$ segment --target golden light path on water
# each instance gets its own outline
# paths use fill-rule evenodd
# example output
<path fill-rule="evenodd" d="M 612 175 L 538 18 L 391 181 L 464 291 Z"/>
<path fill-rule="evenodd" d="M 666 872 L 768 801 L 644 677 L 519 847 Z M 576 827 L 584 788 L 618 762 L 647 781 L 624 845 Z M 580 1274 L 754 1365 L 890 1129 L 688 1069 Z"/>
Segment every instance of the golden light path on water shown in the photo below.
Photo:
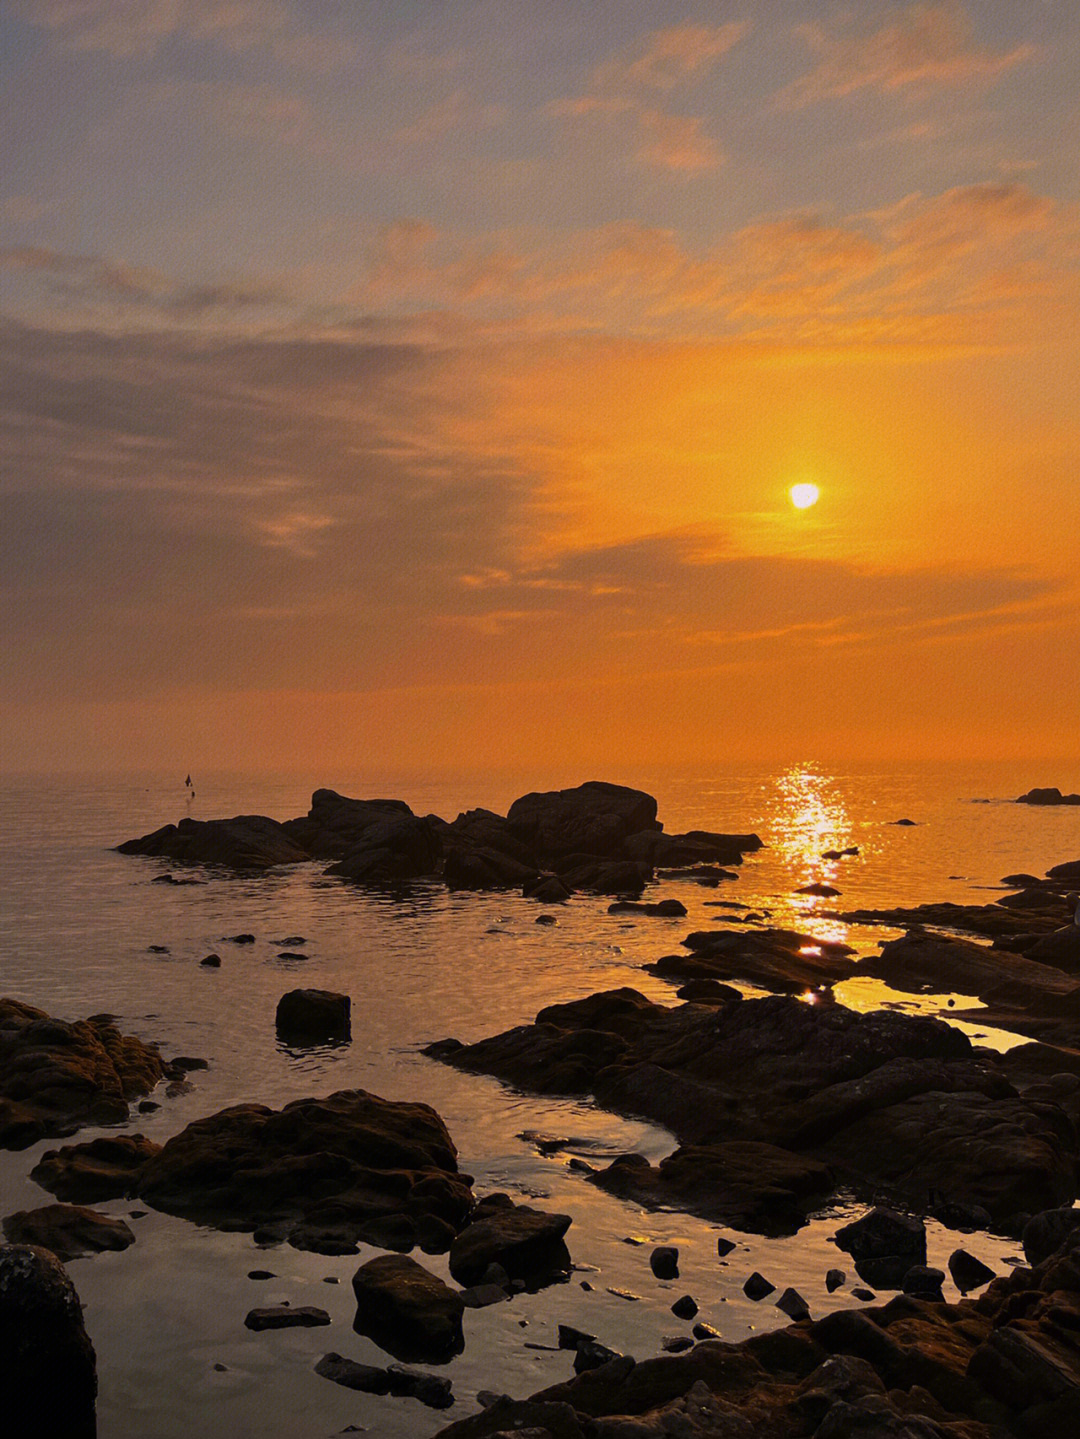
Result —
<path fill-rule="evenodd" d="M 846 807 L 839 780 L 811 765 L 794 765 L 776 778 L 767 797 L 764 839 L 786 864 L 795 891 L 813 884 L 841 890 L 843 859 L 826 859 L 825 854 L 852 849 L 857 839 Z M 844 1006 L 862 1012 L 880 1008 L 895 1008 L 908 1013 L 936 1015 L 949 1020 L 948 1009 L 970 1010 L 984 1007 L 978 997 L 949 993 L 901 993 L 872 976 L 856 976 L 833 986 L 833 997 Z M 794 894 L 788 899 L 787 912 L 776 918 L 817 940 L 853 944 L 864 953 L 882 937 L 878 930 L 870 940 L 852 933 L 852 926 L 835 914 L 835 896 Z M 975 1024 L 950 1021 L 974 1038 L 1000 1051 L 1024 1042 L 1023 1037 L 995 1029 L 981 1029 Z M 876 848 L 865 832 L 858 840 L 860 859 L 872 858 Z M 810 990 L 802 997 L 813 1003 L 817 996 Z"/>

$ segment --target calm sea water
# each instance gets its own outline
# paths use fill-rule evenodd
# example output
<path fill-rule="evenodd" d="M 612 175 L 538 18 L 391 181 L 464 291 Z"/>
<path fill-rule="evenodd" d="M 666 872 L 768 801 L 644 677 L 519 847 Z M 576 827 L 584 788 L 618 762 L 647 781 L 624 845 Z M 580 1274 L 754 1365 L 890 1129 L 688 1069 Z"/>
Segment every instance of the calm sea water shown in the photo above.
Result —
<path fill-rule="evenodd" d="M 360 1260 L 256 1248 L 248 1235 L 224 1235 L 155 1213 L 132 1222 L 138 1241 L 130 1250 L 71 1262 L 99 1359 L 101 1439 L 185 1439 L 192 1431 L 241 1439 L 311 1439 L 356 1424 L 379 1436 L 424 1436 L 473 1408 L 479 1387 L 521 1395 L 570 1375 L 572 1356 L 524 1346 L 553 1344 L 556 1323 L 569 1322 L 640 1358 L 656 1352 L 662 1336 L 687 1330 L 668 1310 L 680 1293 L 694 1293 L 703 1318 L 732 1340 L 785 1321 L 773 1307 L 746 1301 L 740 1286 L 752 1268 L 800 1289 L 820 1314 L 837 1210 L 789 1240 L 746 1239 L 724 1266 L 717 1263 L 714 1226 L 682 1215 L 648 1214 L 596 1191 L 567 1169 L 565 1155 L 542 1159 L 519 1133 L 536 1129 L 660 1157 L 674 1146 L 667 1132 L 567 1101 L 540 1100 L 432 1063 L 418 1052 L 431 1039 L 452 1034 L 467 1041 L 529 1019 L 545 1004 L 628 983 L 666 1003 L 674 990 L 641 971 L 641 964 L 675 949 L 685 932 L 717 922 L 705 900 L 736 899 L 771 909 L 775 921 L 871 949 L 884 932 L 847 928 L 824 910 L 939 900 L 978 902 L 995 897 L 1001 876 L 1080 857 L 1080 809 L 1037 810 L 1007 802 L 1036 783 L 1080 789 L 1080 767 L 936 766 L 834 772 L 811 763 L 780 771 L 426 776 L 365 773 L 293 776 L 195 775 L 197 799 L 187 804 L 179 776 L 5 780 L 0 848 L 0 990 L 68 1019 L 110 1010 L 125 1030 L 211 1062 L 191 1091 L 128 1126 L 161 1141 L 195 1118 L 242 1099 L 272 1104 L 352 1086 L 433 1104 L 444 1117 L 479 1193 L 500 1187 L 574 1214 L 569 1240 L 574 1260 L 599 1269 L 554 1289 L 466 1315 L 466 1352 L 448 1366 L 458 1404 L 445 1416 L 407 1400 L 352 1394 L 312 1374 L 312 1364 L 330 1348 L 371 1364 L 388 1361 L 371 1341 L 353 1335 L 350 1278 Z M 150 882 L 165 864 L 111 854 L 109 846 L 189 813 L 199 819 L 252 811 L 284 818 L 305 812 L 316 783 L 362 797 L 395 797 L 448 818 L 478 804 L 503 812 L 518 793 L 598 776 L 637 785 L 657 795 L 665 828 L 757 831 L 770 847 L 745 863 L 739 881 L 714 891 L 679 882 L 662 888 L 687 903 L 688 920 L 608 916 L 607 900 L 579 896 L 557 910 L 557 926 L 537 926 L 538 906 L 515 894 L 455 895 L 432 883 L 390 899 L 324 878 L 317 863 L 254 879 L 219 877 L 182 889 Z M 275 1041 L 273 1016 L 280 994 L 299 985 L 345 990 L 353 997 L 353 1042 L 346 1048 L 290 1052 Z M 328 1308 L 333 1327 L 252 1335 L 242 1325 L 249 1307 L 288 1300 Z M 50 1202 L 26 1177 L 45 1145 L 0 1157 L 0 1213 Z M 627 1237 L 680 1244 L 682 1278 L 664 1286 L 648 1270 L 649 1247 L 626 1244 Z M 931 1011 L 943 1001 L 890 995 L 878 983 L 853 980 L 840 995 L 855 1008 L 895 998 Z M 818 878 L 842 890 L 839 902 L 800 899 L 792 891 Z M 1012 1243 L 981 1235 L 973 1247 L 992 1263 L 1013 1253 Z M 304 961 L 279 959 L 282 937 L 305 935 Z M 933 1228 L 931 1263 L 948 1255 L 956 1238 Z M 824 849 L 860 846 L 860 859 L 824 864 Z M 222 938 L 247 930 L 258 942 L 240 949 Z M 223 956 L 220 971 L 198 967 L 210 950 Z M 276 1271 L 271 1282 L 248 1281 L 251 1267 Z M 636 1303 L 607 1293 L 609 1285 L 638 1293 Z M 1013 1040 L 969 1025 L 1001 1046 Z M 129 1202 L 100 1206 L 124 1216 Z M 423 1260 L 445 1276 L 445 1259 Z"/>

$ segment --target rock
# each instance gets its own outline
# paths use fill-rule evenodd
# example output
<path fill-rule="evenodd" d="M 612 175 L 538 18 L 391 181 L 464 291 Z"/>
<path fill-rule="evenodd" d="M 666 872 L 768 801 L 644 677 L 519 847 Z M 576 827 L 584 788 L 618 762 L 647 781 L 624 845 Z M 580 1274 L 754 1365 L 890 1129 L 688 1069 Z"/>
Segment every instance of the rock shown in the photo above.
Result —
<path fill-rule="evenodd" d="M 459 1297 L 466 1308 L 481 1308 L 507 1300 L 510 1296 L 509 1290 L 501 1285 L 493 1283 L 482 1283 L 461 1289 Z"/>
<path fill-rule="evenodd" d="M 837 1268 L 832 1268 L 827 1271 L 825 1278 L 826 1288 L 829 1293 L 833 1292 L 844 1285 L 846 1281 L 846 1277 L 845 1272 Z"/>
<path fill-rule="evenodd" d="M 312 1306 L 297 1306 L 280 1305 L 252 1309 L 245 1318 L 244 1323 L 247 1328 L 257 1332 L 295 1327 L 317 1327 L 329 1325 L 331 1321 L 330 1315 L 322 1309 Z"/>
<path fill-rule="evenodd" d="M 697 1315 L 699 1307 L 693 1297 L 687 1294 L 680 1297 L 671 1305 L 671 1312 L 677 1317 L 684 1319 L 692 1319 Z"/>
<path fill-rule="evenodd" d="M 3 1233 L 11 1244 L 37 1246 L 49 1251 L 62 1261 L 105 1251 L 122 1251 L 135 1242 L 135 1237 L 128 1225 L 122 1221 L 83 1207 L 59 1204 L 28 1211 L 19 1211 L 6 1217 L 3 1222 Z"/>
<path fill-rule="evenodd" d="M 107 1015 L 67 1024 L 21 1001 L 0 998 L 0 1148 L 23 1149 L 41 1139 L 71 1134 L 83 1125 L 124 1123 L 129 1117 L 131 1101 L 150 1092 L 165 1075 L 166 1066 L 156 1047 L 121 1032 Z"/>
<path fill-rule="evenodd" d="M 692 1334 L 695 1340 L 717 1339 L 721 1338 L 719 1331 L 709 1324 L 698 1322 L 692 1327 Z"/>
<path fill-rule="evenodd" d="M 679 1269 L 678 1265 L 679 1251 L 675 1246 L 659 1246 L 653 1250 L 650 1259 L 650 1266 L 654 1275 L 660 1280 L 671 1280 L 679 1277 Z"/>
<path fill-rule="evenodd" d="M 1080 1210 L 1069 1207 L 1045 1210 L 1034 1215 L 1023 1228 L 1022 1240 L 1025 1257 L 1030 1265 L 1035 1266 L 1043 1263 L 1068 1240 L 1080 1231 Z"/>
<path fill-rule="evenodd" d="M 354 1362 L 336 1353 L 327 1353 L 314 1367 L 317 1374 L 347 1388 L 363 1392 L 416 1398 L 429 1407 L 440 1409 L 453 1405 L 452 1385 L 449 1379 L 417 1372 L 398 1365 L 391 1365 L 384 1369 Z"/>
<path fill-rule="evenodd" d="M 691 1003 L 725 1003 L 736 1002 L 742 999 L 741 991 L 713 979 L 705 978 L 689 980 L 676 991 L 677 997 Z"/>
<path fill-rule="evenodd" d="M 1059 788 L 1054 787 L 1034 788 L 1019 797 L 1016 802 L 1031 805 L 1047 806 L 1060 805 L 1080 805 L 1080 794 L 1063 794 Z"/>
<path fill-rule="evenodd" d="M 95 1439 L 96 1357 L 85 1328 L 79 1298 L 65 1270 L 53 1254 L 42 1248 L 19 1245 L 0 1246 L 0 1392 L 3 1396 L 3 1419 L 10 1435 L 25 1439 Z"/>
<path fill-rule="evenodd" d="M 874 1292 L 864 1287 L 853 1287 L 851 1292 L 854 1297 L 859 1299 L 864 1302 L 873 1302 L 877 1297 Z"/>
<path fill-rule="evenodd" d="M 995 1272 L 980 1260 L 962 1248 L 958 1248 L 949 1256 L 948 1265 L 950 1274 L 957 1288 L 964 1295 L 989 1283 L 995 1276 Z"/>
<path fill-rule="evenodd" d="M 917 822 L 914 821 L 909 818 L 901 818 L 893 822 L 894 826 L 909 827 L 915 827 Z"/>
<path fill-rule="evenodd" d="M 284 1042 L 305 1045 L 348 1041 L 351 1033 L 350 1009 L 352 1003 L 347 995 L 316 989 L 298 989 L 284 994 L 278 1004 L 276 1014 L 276 1028 L 279 1036 Z"/>
<path fill-rule="evenodd" d="M 718 1236 L 717 1241 L 717 1246 L 718 1256 L 722 1259 L 735 1250 L 736 1246 L 735 1242 L 723 1236 Z"/>
<path fill-rule="evenodd" d="M 576 1374 L 597 1369 L 622 1357 L 618 1352 L 594 1340 L 585 1340 L 577 1345 L 573 1367 Z"/>
<path fill-rule="evenodd" d="M 458 1173 L 454 1146 L 438 1114 L 427 1105 L 389 1101 L 358 1089 L 292 1102 L 279 1111 L 253 1104 L 233 1106 L 188 1125 L 149 1160 L 138 1179 L 139 1196 L 160 1210 L 227 1229 L 268 1231 L 298 1247 L 322 1253 L 354 1253 L 360 1241 L 408 1250 L 418 1243 L 430 1252 L 445 1252 L 473 1205 L 469 1177 Z"/>
<path fill-rule="evenodd" d="M 465 1307 L 461 1296 L 408 1256 L 382 1255 L 361 1266 L 353 1276 L 353 1290 L 358 1304 L 353 1329 L 370 1338 L 396 1358 L 407 1362 L 444 1363 L 463 1350 L 462 1316 Z"/>
<path fill-rule="evenodd" d="M 654 973 L 665 979 L 709 978 L 749 982 L 778 992 L 801 994 L 822 984 L 829 985 L 851 977 L 856 971 L 851 949 L 845 945 L 821 941 L 793 931 L 769 929 L 762 931 L 714 930 L 693 932 L 682 941 L 693 954 L 666 956 L 647 966 Z"/>
<path fill-rule="evenodd" d="M 639 895 L 653 876 L 652 868 L 639 860 L 603 860 L 585 856 L 572 856 L 559 869 L 559 879 L 571 890 L 590 890 L 600 894 L 619 895 Z"/>
<path fill-rule="evenodd" d="M 186 818 L 139 838 L 127 841 L 115 847 L 121 854 L 164 857 L 178 862 L 259 871 L 284 864 L 293 864 L 309 859 L 309 853 L 293 840 L 284 826 L 266 816 L 246 815 L 227 819 L 202 821 Z"/>
<path fill-rule="evenodd" d="M 591 1343 L 596 1341 L 596 1336 L 567 1325 L 559 1324 L 557 1329 L 558 1341 L 558 1349 L 576 1350 L 581 1343 Z"/>
<path fill-rule="evenodd" d="M 147 946 L 147 953 L 166 954 L 170 952 L 167 946 L 156 944 Z"/>
<path fill-rule="evenodd" d="M 247 945 L 255 943 L 255 935 L 247 932 L 243 932 L 235 935 L 224 937 L 226 941 L 239 945 Z"/>
<path fill-rule="evenodd" d="M 920 1265 L 909 1268 L 903 1277 L 901 1286 L 903 1293 L 938 1302 L 943 1300 L 942 1286 L 945 1278 L 945 1272 L 938 1268 Z"/>
<path fill-rule="evenodd" d="M 880 956 L 869 956 L 860 964 L 860 970 L 870 976 L 883 979 L 894 988 L 914 993 L 929 987 L 938 992 L 952 990 L 988 1001 L 1001 994 L 1003 986 L 1007 984 L 1017 1003 L 1025 1006 L 1047 999 L 1056 1004 L 1077 982 L 1048 966 L 1002 951 L 959 938 L 915 930 L 901 938 L 883 943 Z"/>
<path fill-rule="evenodd" d="M 1080 860 L 1057 865 L 1047 871 L 1047 877 L 1052 880 L 1072 882 L 1080 879 Z"/>
<path fill-rule="evenodd" d="M 685 1335 L 667 1336 L 662 1338 L 661 1347 L 665 1353 L 681 1353 L 692 1348 L 695 1341 L 693 1337 Z"/>
<path fill-rule="evenodd" d="M 524 897 L 535 899 L 538 903 L 563 903 L 571 897 L 571 890 L 559 877 L 540 875 L 535 880 L 527 881 L 522 888 Z"/>
<path fill-rule="evenodd" d="M 221 964 L 220 956 L 215 953 L 211 953 L 206 956 L 199 962 L 201 967 L 214 968 L 220 968 Z"/>
<path fill-rule="evenodd" d="M 534 882 L 537 877 L 536 865 L 521 862 L 517 858 L 488 848 L 459 845 L 446 850 L 442 877 L 448 888 L 455 890 L 488 890 L 519 887 Z"/>
<path fill-rule="evenodd" d="M 433 874 L 438 867 L 442 852 L 438 833 L 430 821 L 411 814 L 387 815 L 366 828 L 360 838 L 348 849 L 340 860 L 328 867 L 326 874 L 372 885 L 383 885 Z"/>
<path fill-rule="evenodd" d="M 744 1284 L 743 1289 L 748 1298 L 758 1301 L 775 1292 L 775 1286 L 763 1277 L 759 1272 L 755 1271 L 749 1277 Z"/>
<path fill-rule="evenodd" d="M 140 1135 L 105 1136 L 83 1143 L 46 1151 L 29 1176 L 42 1187 L 62 1200 L 77 1203 L 92 1203 L 135 1195 L 145 1164 L 160 1151 L 160 1146 Z"/>
<path fill-rule="evenodd" d="M 783 1291 L 779 1299 L 775 1301 L 777 1307 L 795 1322 L 810 1318 L 809 1307 L 805 1299 L 793 1288 L 789 1287 Z"/>
<path fill-rule="evenodd" d="M 292 841 L 300 846 L 308 855 L 318 859 L 341 859 L 362 844 L 373 828 L 388 820 L 416 818 L 409 806 L 403 801 L 382 799 L 362 800 L 345 797 L 331 789 L 321 788 L 314 792 L 307 816 L 286 821 L 282 827 Z"/>
<path fill-rule="evenodd" d="M 925 1224 L 920 1219 L 885 1208 L 874 1208 L 859 1219 L 841 1228 L 834 1237 L 837 1246 L 851 1254 L 856 1263 L 887 1258 L 906 1260 L 908 1265 L 925 1265 L 927 1256 Z"/>
<path fill-rule="evenodd" d="M 467 1285 L 478 1282 L 491 1262 L 498 1262 L 512 1279 L 522 1279 L 527 1285 L 549 1282 L 570 1268 L 571 1260 L 564 1239 L 572 1218 L 564 1214 L 551 1214 L 513 1203 L 504 1195 L 491 1195 L 476 1205 L 466 1226 L 455 1238 L 450 1247 L 449 1271 L 460 1284 Z"/>
<path fill-rule="evenodd" d="M 684 917 L 687 913 L 686 907 L 681 901 L 674 899 L 666 899 L 650 903 L 625 900 L 617 901 L 608 907 L 608 914 L 627 913 L 635 913 L 658 917 Z"/>
<path fill-rule="evenodd" d="M 572 854 L 621 857 L 626 838 L 642 831 L 659 831 L 656 800 L 644 792 L 601 782 L 590 782 L 575 788 L 542 793 L 530 793 L 514 801 L 507 813 L 507 824 L 518 839 L 540 858 Z"/>
<path fill-rule="evenodd" d="M 286 961 L 304 961 L 310 957 L 303 952 L 287 951 L 280 951 L 277 956 L 278 959 Z"/>
<path fill-rule="evenodd" d="M 248 1272 L 248 1278 L 257 1281 L 266 1281 L 274 1278 L 277 1276 L 271 1271 L 257 1269 Z"/>
<path fill-rule="evenodd" d="M 1080 975 L 1080 926 L 1071 924 L 1054 930 L 1035 939 L 1034 943 L 1023 950 L 1026 959 L 1062 970 L 1072 976 Z"/>
<path fill-rule="evenodd" d="M 796 894 L 810 896 L 827 898 L 840 896 L 841 891 L 834 887 L 822 882 L 815 882 L 802 887 L 796 890 Z"/>

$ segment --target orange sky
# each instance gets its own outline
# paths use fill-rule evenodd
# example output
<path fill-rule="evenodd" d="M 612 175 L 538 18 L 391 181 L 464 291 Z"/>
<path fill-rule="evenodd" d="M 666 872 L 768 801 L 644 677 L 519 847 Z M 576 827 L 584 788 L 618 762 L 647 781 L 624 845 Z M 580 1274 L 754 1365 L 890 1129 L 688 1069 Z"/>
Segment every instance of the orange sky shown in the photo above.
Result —
<path fill-rule="evenodd" d="M 2 22 L 15 78 L 4 89 L 12 175 L 0 199 L 5 446 L 3 765 L 7 768 L 450 766 L 688 762 L 1074 756 L 1080 707 L 1077 537 L 1080 533 L 1080 220 L 1074 92 L 1080 18 L 1070 5 L 916 5 L 644 4 L 543 7 L 493 0 L 438 14 L 421 5 L 234 4 L 16 0 Z M 800 481 L 820 486 L 820 503 L 800 513 L 787 496 Z"/>

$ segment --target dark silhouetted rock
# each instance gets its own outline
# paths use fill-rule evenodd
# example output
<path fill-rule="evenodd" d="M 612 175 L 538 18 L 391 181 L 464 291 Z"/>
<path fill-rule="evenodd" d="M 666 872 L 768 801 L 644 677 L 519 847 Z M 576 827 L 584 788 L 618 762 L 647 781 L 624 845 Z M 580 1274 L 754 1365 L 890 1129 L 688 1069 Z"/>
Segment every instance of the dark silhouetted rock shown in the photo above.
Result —
<path fill-rule="evenodd" d="M 10 1243 L 17 1245 L 33 1245 L 49 1250 L 61 1261 L 106 1251 L 122 1251 L 135 1242 L 135 1236 L 125 1221 L 79 1206 L 57 1204 L 11 1214 L 3 1220 L 3 1232 Z"/>
<path fill-rule="evenodd" d="M 650 1259 L 650 1266 L 653 1273 L 659 1280 L 671 1280 L 679 1277 L 679 1250 L 673 1246 L 659 1246 L 653 1250 Z"/>
<path fill-rule="evenodd" d="M 775 1292 L 775 1286 L 762 1276 L 759 1272 L 754 1271 L 745 1282 L 743 1288 L 745 1295 L 756 1302 Z"/>
<path fill-rule="evenodd" d="M 680 1297 L 671 1305 L 671 1311 L 676 1317 L 684 1319 L 692 1319 L 697 1315 L 699 1307 L 691 1295 L 687 1294 Z"/>
<path fill-rule="evenodd" d="M 962 1248 L 958 1248 L 950 1256 L 948 1262 L 949 1271 L 955 1285 L 964 1295 L 989 1283 L 995 1276 L 995 1272 L 983 1262 Z"/>
<path fill-rule="evenodd" d="M 841 890 L 823 882 L 814 882 L 796 890 L 796 894 L 809 896 L 830 898 L 840 896 Z"/>
<path fill-rule="evenodd" d="M 1058 787 L 1035 788 L 1017 798 L 1016 802 L 1030 805 L 1043 806 L 1070 805 L 1071 806 L 1080 805 L 1080 794 L 1063 794 Z"/>
<path fill-rule="evenodd" d="M 923 1265 L 916 1265 L 908 1269 L 903 1277 L 901 1286 L 904 1293 L 934 1301 L 941 1301 L 943 1297 L 942 1287 L 945 1277 L 945 1272 L 939 1268 Z"/>
<path fill-rule="evenodd" d="M 809 1306 L 801 1294 L 791 1286 L 784 1290 L 779 1299 L 775 1301 L 777 1307 L 791 1319 L 796 1322 L 809 1318 L 810 1314 Z"/>
<path fill-rule="evenodd" d="M 519 887 L 537 880 L 536 866 L 523 863 L 514 857 L 487 848 L 458 846 L 447 849 L 444 862 L 443 877 L 448 888 L 458 890 L 487 890 Z"/>
<path fill-rule="evenodd" d="M 462 1315 L 465 1307 L 461 1296 L 408 1256 L 391 1254 L 377 1257 L 357 1269 L 352 1282 L 357 1304 L 354 1328 L 398 1359 L 409 1362 L 444 1363 L 463 1350 Z"/>
<path fill-rule="evenodd" d="M 188 1125 L 149 1160 L 139 1179 L 139 1195 L 157 1209 L 228 1229 L 259 1230 L 270 1226 L 296 1247 L 323 1253 L 354 1253 L 360 1241 L 406 1250 L 418 1244 L 430 1252 L 444 1252 L 473 1207 L 469 1177 L 458 1173 L 454 1146 L 440 1117 L 428 1105 L 388 1101 L 358 1089 L 294 1102 L 277 1111 L 254 1104 L 234 1106 Z"/>
<path fill-rule="evenodd" d="M 523 897 L 535 899 L 540 903 L 563 903 L 571 897 L 571 890 L 558 876 L 543 875 L 526 882 L 523 887 Z"/>
<path fill-rule="evenodd" d="M 227 819 L 203 821 L 186 818 L 137 839 L 129 840 L 117 846 L 118 853 L 167 858 L 176 862 L 258 871 L 281 865 L 298 863 L 311 857 L 307 851 L 292 839 L 284 826 L 266 816 L 246 815 Z"/>
<path fill-rule="evenodd" d="M 843 1286 L 846 1281 L 845 1272 L 837 1268 L 832 1268 L 827 1271 L 825 1279 L 826 1288 L 829 1293 L 833 1293 L 837 1289 Z"/>
<path fill-rule="evenodd" d="M 723 1236 L 718 1236 L 716 1243 L 717 1247 L 718 1257 L 722 1259 L 734 1251 L 737 1246 L 735 1242 Z"/>
<path fill-rule="evenodd" d="M 285 821 L 282 827 L 289 838 L 309 855 L 318 859 L 340 859 L 361 844 L 372 829 L 387 820 L 415 818 L 409 806 L 403 801 L 382 799 L 362 800 L 345 797 L 331 789 L 321 788 L 314 792 L 307 816 Z"/>
<path fill-rule="evenodd" d="M 658 831 L 656 800 L 643 792 L 603 782 L 589 782 L 575 788 L 543 793 L 530 793 L 514 801 L 507 813 L 507 822 L 514 834 L 539 858 L 575 854 L 621 857 L 626 837 L 644 831 Z"/>
<path fill-rule="evenodd" d="M 1080 1235 L 1080 1209 L 1062 1207 L 1039 1212 L 1030 1219 L 1023 1230 L 1022 1240 L 1025 1256 L 1031 1266 L 1035 1266 L 1043 1263 L 1066 1242 Z"/>
<path fill-rule="evenodd" d="M 313 1306 L 296 1306 L 280 1305 L 252 1309 L 245 1318 L 244 1323 L 247 1328 L 257 1332 L 262 1331 L 298 1327 L 320 1327 L 329 1325 L 331 1321 L 330 1315 L 325 1311 Z"/>
<path fill-rule="evenodd" d="M 545 1282 L 569 1269 L 571 1260 L 563 1239 L 571 1223 L 570 1215 L 551 1214 L 513 1203 L 504 1195 L 491 1195 L 480 1202 L 473 1211 L 468 1224 L 456 1237 L 450 1247 L 450 1272 L 460 1284 L 469 1285 L 479 1282 L 490 1264 L 497 1261 L 512 1279 L 519 1279 L 530 1285 Z"/>
<path fill-rule="evenodd" d="M 819 940 L 793 931 L 771 929 L 763 931 L 721 930 L 692 932 L 683 941 L 692 954 L 666 956 L 645 967 L 662 978 L 687 980 L 705 978 L 749 982 L 778 992 L 800 994 L 822 985 L 828 986 L 852 976 L 858 968 L 852 958 L 853 952 L 848 946 Z"/>
<path fill-rule="evenodd" d="M 83 1204 L 130 1196 L 136 1193 L 145 1164 L 160 1151 L 160 1147 L 143 1135 L 107 1135 L 87 1142 L 46 1151 L 31 1172 L 31 1179 L 62 1200 Z"/>
<path fill-rule="evenodd" d="M 367 828 L 360 839 L 347 850 L 342 858 L 327 869 L 326 874 L 378 886 L 434 874 L 440 862 L 442 851 L 438 833 L 431 821 L 411 814 L 394 814 L 381 819 Z"/>
<path fill-rule="evenodd" d="M 167 1067 L 157 1049 L 130 1035 L 123 1035 L 107 1015 L 68 1024 L 18 1000 L 0 998 L 0 1148 L 22 1149 L 41 1139 L 71 1134 L 84 1124 L 118 1124 L 128 1120 L 131 1101 L 150 1092 L 165 1075 Z"/>
<path fill-rule="evenodd" d="M 615 902 L 608 907 L 608 913 L 635 913 L 657 917 L 684 917 L 687 913 L 686 906 L 680 901 L 673 898 L 650 903 L 624 900 Z"/>
<path fill-rule="evenodd" d="M 221 968 L 221 957 L 215 953 L 211 953 L 204 957 L 200 962 L 200 967 L 213 968 Z"/>
<path fill-rule="evenodd" d="M 350 1018 L 351 1002 L 349 996 L 329 991 L 314 989 L 301 989 L 287 992 L 279 1001 L 276 1013 L 276 1027 L 279 1037 L 287 1043 L 310 1044 L 345 1041 L 351 1036 Z"/>
<path fill-rule="evenodd" d="M 881 1207 L 873 1209 L 859 1219 L 839 1229 L 834 1237 L 838 1247 L 851 1254 L 856 1263 L 887 1258 L 905 1260 L 908 1267 L 927 1263 L 925 1224 L 919 1218 Z"/>
<path fill-rule="evenodd" d="M 95 1439 L 96 1365 L 94 1349 L 84 1327 L 81 1303 L 69 1277 L 55 1256 L 45 1249 L 20 1245 L 0 1245 L 0 1393 L 3 1397 L 3 1422 L 8 1433 L 21 1439 Z"/>
<path fill-rule="evenodd" d="M 358 1363 L 333 1352 L 323 1356 L 314 1367 L 316 1373 L 342 1386 L 359 1392 L 415 1398 L 429 1407 L 444 1410 L 453 1404 L 452 1385 L 449 1379 L 410 1370 L 401 1365 L 392 1365 L 385 1368 Z"/>

